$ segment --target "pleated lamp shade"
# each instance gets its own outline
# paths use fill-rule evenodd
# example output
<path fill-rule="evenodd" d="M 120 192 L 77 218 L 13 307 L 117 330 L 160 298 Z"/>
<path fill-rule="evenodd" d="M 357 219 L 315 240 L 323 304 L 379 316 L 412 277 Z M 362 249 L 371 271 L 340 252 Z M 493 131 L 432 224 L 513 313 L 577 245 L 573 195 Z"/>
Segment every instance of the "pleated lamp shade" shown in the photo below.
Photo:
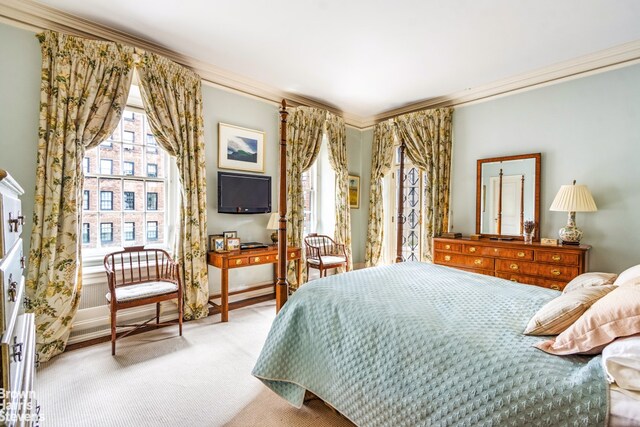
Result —
<path fill-rule="evenodd" d="M 269 221 L 266 228 L 269 230 L 277 230 L 279 227 L 279 213 L 275 212 L 273 213 L 272 213 L 269 219 Z"/>
<path fill-rule="evenodd" d="M 597 207 L 593 198 L 589 190 L 586 185 L 574 185 L 562 185 L 553 202 L 549 211 L 575 212 L 590 212 L 597 211 Z"/>

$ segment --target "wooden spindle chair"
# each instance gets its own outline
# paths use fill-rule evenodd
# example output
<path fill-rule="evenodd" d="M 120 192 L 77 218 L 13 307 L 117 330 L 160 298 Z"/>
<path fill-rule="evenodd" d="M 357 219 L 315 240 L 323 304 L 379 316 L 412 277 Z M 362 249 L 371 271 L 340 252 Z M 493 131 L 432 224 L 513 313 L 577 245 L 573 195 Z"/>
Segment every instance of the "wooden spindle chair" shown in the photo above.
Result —
<path fill-rule="evenodd" d="M 182 336 L 183 294 L 179 271 L 179 263 L 175 262 L 166 251 L 159 249 L 146 249 L 142 246 L 134 246 L 106 255 L 104 259 L 104 264 L 108 280 L 109 292 L 105 295 L 110 305 L 112 356 L 116 353 L 116 339 L 123 338 L 139 328 L 154 325 L 149 323 L 155 319 L 155 326 L 158 327 L 178 323 L 180 336 Z M 156 303 L 156 316 L 142 323 L 134 324 L 116 325 L 116 314 L 118 310 L 144 305 Z M 160 302 L 177 298 L 178 308 L 178 322 L 160 322 Z M 116 327 L 128 327 L 133 328 L 117 336 Z"/>
<path fill-rule="evenodd" d="M 318 269 L 320 273 L 320 277 L 326 277 L 326 270 L 334 268 L 345 267 L 348 271 L 348 260 L 345 245 L 337 243 L 328 236 L 312 233 L 304 238 L 306 261 L 306 272 L 308 278 L 309 268 L 314 268 Z"/>

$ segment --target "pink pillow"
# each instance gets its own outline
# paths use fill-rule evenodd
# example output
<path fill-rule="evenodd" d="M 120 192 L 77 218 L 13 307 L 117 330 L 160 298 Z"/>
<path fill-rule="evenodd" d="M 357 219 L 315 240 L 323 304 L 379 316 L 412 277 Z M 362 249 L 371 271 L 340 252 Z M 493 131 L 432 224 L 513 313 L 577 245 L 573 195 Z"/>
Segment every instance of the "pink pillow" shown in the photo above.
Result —
<path fill-rule="evenodd" d="M 621 285 L 625 283 L 634 279 L 640 279 L 640 264 L 629 268 L 622 272 L 617 278 L 613 284 L 617 286 Z"/>
<path fill-rule="evenodd" d="M 548 353 L 560 355 L 583 353 L 592 353 L 617 338 L 640 333 L 640 282 L 636 284 L 627 284 L 617 288 L 594 303 L 577 321 L 555 338 L 535 344 L 536 347 Z"/>

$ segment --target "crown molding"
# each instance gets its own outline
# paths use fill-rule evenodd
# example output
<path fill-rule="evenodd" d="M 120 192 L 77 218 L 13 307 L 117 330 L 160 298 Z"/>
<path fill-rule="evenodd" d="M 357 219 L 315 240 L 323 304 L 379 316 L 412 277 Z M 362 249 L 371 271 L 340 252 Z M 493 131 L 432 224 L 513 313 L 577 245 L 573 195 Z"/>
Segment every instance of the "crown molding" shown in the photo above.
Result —
<path fill-rule="evenodd" d="M 277 105 L 284 99 L 292 106 L 303 105 L 325 109 L 343 117 L 347 125 L 360 130 L 370 128 L 379 122 L 406 113 L 431 108 L 460 106 L 474 102 L 479 102 L 568 80 L 606 71 L 640 62 L 640 40 L 624 44 L 520 75 L 470 89 L 409 104 L 369 117 L 364 117 L 345 112 L 324 103 L 296 94 L 283 91 L 269 85 L 234 73 L 185 55 L 173 51 L 144 39 L 29 0 L 0 0 L 0 22 L 5 22 L 34 31 L 48 29 L 89 38 L 96 38 L 128 44 L 162 55 L 193 70 L 201 76 L 205 84 Z"/>

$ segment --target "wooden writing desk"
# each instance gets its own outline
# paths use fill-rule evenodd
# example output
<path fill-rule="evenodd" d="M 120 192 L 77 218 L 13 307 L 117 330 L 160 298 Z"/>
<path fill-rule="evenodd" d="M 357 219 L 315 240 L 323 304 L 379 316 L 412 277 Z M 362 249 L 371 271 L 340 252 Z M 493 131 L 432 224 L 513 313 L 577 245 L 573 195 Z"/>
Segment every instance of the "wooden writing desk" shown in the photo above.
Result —
<path fill-rule="evenodd" d="M 220 295 L 214 295 L 210 297 L 209 303 L 220 308 L 222 322 L 228 322 L 229 302 L 229 295 L 233 295 L 274 286 L 277 275 L 277 269 L 278 251 L 277 244 L 266 248 L 240 250 L 225 252 L 208 252 L 208 264 L 219 268 L 221 273 L 221 290 Z M 248 267 L 263 264 L 274 264 L 274 283 L 269 285 L 261 285 L 248 288 L 239 291 L 229 292 L 228 287 L 228 275 L 229 269 Z M 300 248 L 292 247 L 287 248 L 287 259 L 290 261 L 299 260 L 301 256 L 301 252 Z M 297 270 L 298 284 L 301 280 L 301 263 L 297 262 Z M 211 300 L 218 297 L 221 299 L 220 305 L 213 303 Z"/>

